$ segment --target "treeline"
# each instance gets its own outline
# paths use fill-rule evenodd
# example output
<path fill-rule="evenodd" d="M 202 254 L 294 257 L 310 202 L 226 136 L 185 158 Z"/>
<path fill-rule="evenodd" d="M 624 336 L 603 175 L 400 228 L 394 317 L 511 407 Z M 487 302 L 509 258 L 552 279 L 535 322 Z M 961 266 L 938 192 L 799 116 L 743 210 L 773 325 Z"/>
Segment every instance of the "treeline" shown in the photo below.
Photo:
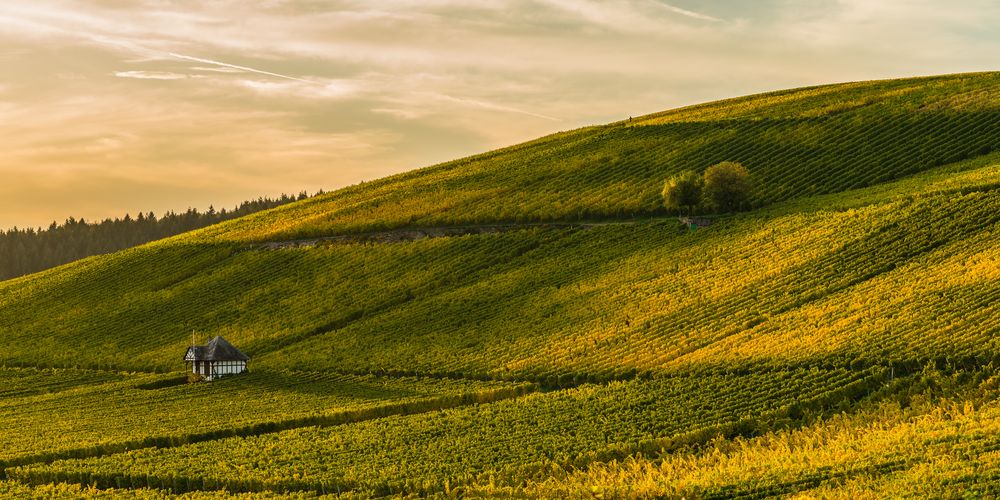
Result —
<path fill-rule="evenodd" d="M 139 213 L 135 216 L 127 214 L 122 218 L 108 218 L 98 222 L 89 222 L 82 218 L 69 217 L 63 224 L 53 223 L 47 228 L 12 229 L 0 232 L 0 281 L 36 272 L 94 255 L 109 253 L 200 228 L 223 221 L 243 216 L 310 197 L 305 191 L 296 195 L 283 194 L 276 198 L 260 198 L 243 202 L 232 209 L 216 211 L 211 205 L 205 213 L 192 208 L 184 212 L 178 213 L 171 211 L 158 218 L 153 212 Z"/>

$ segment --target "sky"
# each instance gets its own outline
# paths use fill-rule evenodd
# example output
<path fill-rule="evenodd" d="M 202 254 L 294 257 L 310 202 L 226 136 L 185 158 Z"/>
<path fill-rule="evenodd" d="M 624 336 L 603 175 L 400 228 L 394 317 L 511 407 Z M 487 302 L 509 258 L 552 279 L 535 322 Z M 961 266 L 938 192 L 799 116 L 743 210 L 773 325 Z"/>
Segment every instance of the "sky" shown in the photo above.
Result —
<path fill-rule="evenodd" d="M 142 212 L 230 207 L 245 199 L 303 191 L 328 190 L 521 142 L 546 134 L 726 97 L 812 84 L 1000 69 L 1000 3 L 993 0 L 700 0 L 387 0 L 369 1 L 279 0 L 6 0 L 0 3 L 0 228 L 42 226 L 74 216 L 90 220 Z"/>

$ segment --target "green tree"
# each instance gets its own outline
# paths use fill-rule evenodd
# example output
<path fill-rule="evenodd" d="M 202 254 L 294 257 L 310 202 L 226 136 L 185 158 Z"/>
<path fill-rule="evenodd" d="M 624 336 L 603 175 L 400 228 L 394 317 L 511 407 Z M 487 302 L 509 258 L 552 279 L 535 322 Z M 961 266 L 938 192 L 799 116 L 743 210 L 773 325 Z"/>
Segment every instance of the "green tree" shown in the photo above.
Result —
<path fill-rule="evenodd" d="M 693 171 L 687 170 L 668 179 L 665 184 L 662 192 L 665 208 L 679 211 L 683 208 L 687 208 L 689 215 L 697 205 L 699 205 L 702 196 L 703 182 L 702 178 Z"/>
<path fill-rule="evenodd" d="M 704 173 L 704 194 L 709 204 L 717 211 L 723 213 L 732 212 L 748 207 L 752 191 L 752 183 L 749 172 L 741 163 L 727 161 L 710 166 Z"/>

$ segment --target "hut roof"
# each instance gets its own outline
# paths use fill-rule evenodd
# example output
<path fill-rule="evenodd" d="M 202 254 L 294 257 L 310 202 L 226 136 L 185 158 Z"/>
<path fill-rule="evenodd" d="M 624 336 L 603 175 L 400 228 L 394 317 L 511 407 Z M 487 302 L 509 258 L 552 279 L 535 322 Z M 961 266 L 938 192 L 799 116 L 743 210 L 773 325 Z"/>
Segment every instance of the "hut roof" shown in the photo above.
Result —
<path fill-rule="evenodd" d="M 187 361 L 249 361 L 249 357 L 220 336 L 216 336 L 203 346 L 195 346 L 189 347 L 184 359 Z"/>

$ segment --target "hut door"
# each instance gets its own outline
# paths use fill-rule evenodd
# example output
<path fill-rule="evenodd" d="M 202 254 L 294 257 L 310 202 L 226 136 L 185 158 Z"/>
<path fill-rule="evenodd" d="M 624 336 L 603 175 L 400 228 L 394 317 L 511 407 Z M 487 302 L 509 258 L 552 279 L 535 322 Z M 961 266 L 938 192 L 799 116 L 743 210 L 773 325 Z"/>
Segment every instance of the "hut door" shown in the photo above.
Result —
<path fill-rule="evenodd" d="M 203 375 L 207 377 L 208 376 L 210 376 L 210 368 L 211 362 L 202 362 L 203 370 Z"/>

